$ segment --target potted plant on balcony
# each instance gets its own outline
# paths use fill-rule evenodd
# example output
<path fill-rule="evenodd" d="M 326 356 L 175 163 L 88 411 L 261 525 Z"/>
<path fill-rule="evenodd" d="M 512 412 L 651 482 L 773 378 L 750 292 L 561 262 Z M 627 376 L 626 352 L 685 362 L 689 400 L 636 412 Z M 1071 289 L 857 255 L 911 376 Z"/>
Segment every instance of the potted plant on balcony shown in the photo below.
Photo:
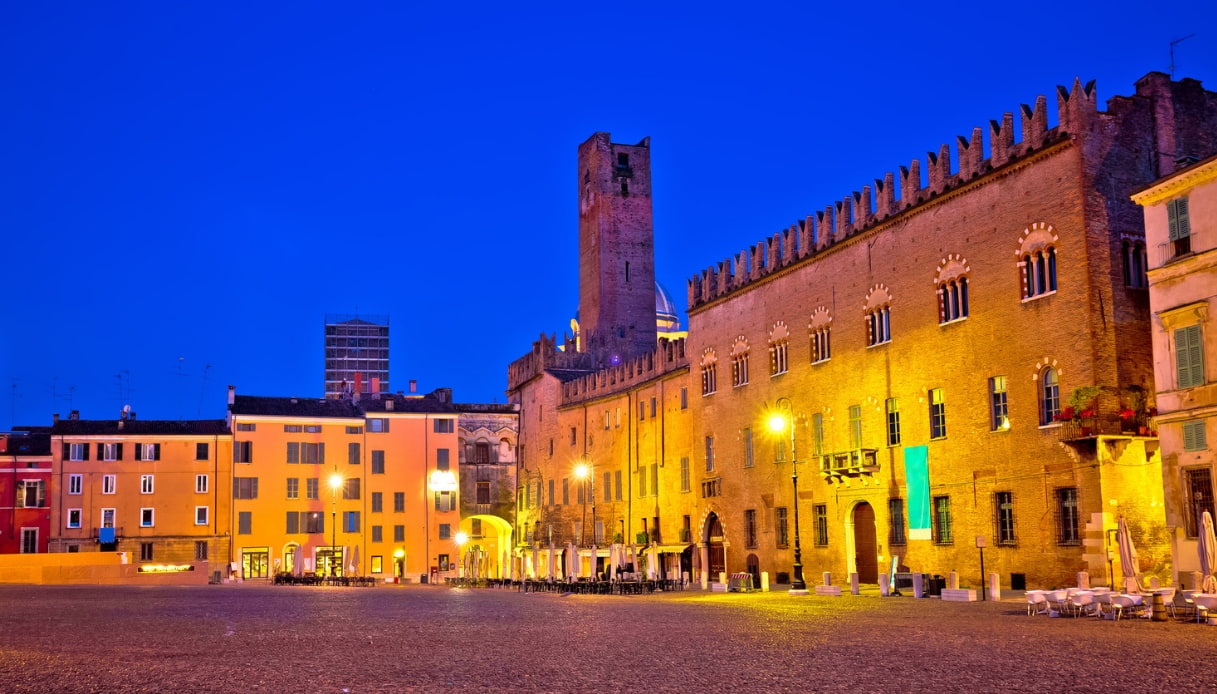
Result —
<path fill-rule="evenodd" d="M 1080 386 L 1072 391 L 1069 400 L 1069 409 L 1073 411 L 1074 421 L 1080 425 L 1082 436 L 1089 436 L 1097 413 L 1097 400 L 1101 391 L 1098 386 Z"/>

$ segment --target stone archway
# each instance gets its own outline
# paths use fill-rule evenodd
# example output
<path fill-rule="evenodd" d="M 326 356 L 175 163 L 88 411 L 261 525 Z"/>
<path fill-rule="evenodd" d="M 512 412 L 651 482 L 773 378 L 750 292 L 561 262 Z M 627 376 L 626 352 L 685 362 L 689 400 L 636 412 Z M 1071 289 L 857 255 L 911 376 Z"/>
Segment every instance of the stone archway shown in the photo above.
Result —
<path fill-rule="evenodd" d="M 485 572 L 486 577 L 497 578 L 520 578 L 523 561 L 517 562 L 513 560 L 512 525 L 504 519 L 490 514 L 480 514 L 463 518 L 459 529 L 467 535 L 469 545 L 466 549 L 476 546 L 483 553 L 483 563 L 479 570 Z"/>
<path fill-rule="evenodd" d="M 717 514 L 712 512 L 707 517 L 705 525 L 705 533 L 703 539 L 708 549 L 706 570 L 711 582 L 717 581 L 720 573 L 726 571 L 726 565 L 723 529 Z"/>

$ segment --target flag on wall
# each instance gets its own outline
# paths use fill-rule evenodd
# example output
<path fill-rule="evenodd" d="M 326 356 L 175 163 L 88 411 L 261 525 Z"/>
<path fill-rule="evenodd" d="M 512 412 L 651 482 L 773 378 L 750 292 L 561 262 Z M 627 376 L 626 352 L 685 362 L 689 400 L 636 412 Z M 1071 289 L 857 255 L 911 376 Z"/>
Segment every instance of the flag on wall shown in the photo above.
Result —
<path fill-rule="evenodd" d="M 928 448 L 924 446 L 906 448 L 904 452 L 905 476 L 907 488 L 909 535 L 910 540 L 932 540 L 931 509 L 928 473 Z"/>

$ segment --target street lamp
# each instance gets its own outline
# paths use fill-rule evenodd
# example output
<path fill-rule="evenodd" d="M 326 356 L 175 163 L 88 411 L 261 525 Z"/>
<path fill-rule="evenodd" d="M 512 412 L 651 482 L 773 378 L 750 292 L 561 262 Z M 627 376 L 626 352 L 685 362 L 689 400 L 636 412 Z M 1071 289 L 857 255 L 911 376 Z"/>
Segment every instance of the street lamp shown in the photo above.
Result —
<path fill-rule="evenodd" d="M 795 417 L 792 404 L 789 398 L 782 396 L 776 402 L 777 411 L 771 414 L 768 423 L 770 430 L 776 433 L 780 433 L 788 427 L 790 435 L 790 454 L 791 452 L 794 516 L 794 552 L 793 575 L 790 592 L 793 595 L 805 595 L 807 591 L 803 576 L 799 527 L 798 486 L 797 463 L 795 440 Z"/>
<path fill-rule="evenodd" d="M 337 551 L 336 534 L 337 529 L 336 514 L 336 508 L 338 491 L 343 485 L 343 479 L 336 469 L 329 478 L 329 482 L 332 492 L 332 539 L 330 557 L 330 576 L 337 576 L 336 570 L 335 555 Z"/>
<path fill-rule="evenodd" d="M 576 479 L 585 480 L 588 484 L 587 493 L 584 500 L 584 505 L 583 536 L 586 537 L 586 520 L 587 496 L 591 498 L 593 537 L 592 547 L 595 547 L 596 543 L 595 527 L 596 519 L 593 465 L 589 461 L 583 460 L 576 465 L 575 472 Z M 591 564 L 594 573 L 596 558 L 593 553 L 591 560 Z"/>

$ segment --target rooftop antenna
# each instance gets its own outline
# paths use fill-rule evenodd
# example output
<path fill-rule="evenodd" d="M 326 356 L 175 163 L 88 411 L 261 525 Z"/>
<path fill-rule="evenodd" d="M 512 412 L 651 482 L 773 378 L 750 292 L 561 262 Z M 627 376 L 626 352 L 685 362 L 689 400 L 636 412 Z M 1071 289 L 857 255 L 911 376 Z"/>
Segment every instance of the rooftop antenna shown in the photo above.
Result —
<path fill-rule="evenodd" d="M 1169 45 L 1170 49 L 1170 76 L 1173 80 L 1175 71 L 1175 46 L 1184 41 L 1197 35 L 1193 33 L 1188 35 L 1171 41 Z"/>
<path fill-rule="evenodd" d="M 200 396 L 196 416 L 201 417 L 201 410 L 206 391 L 206 387 L 207 375 L 212 365 L 207 362 L 202 373 L 200 391 Z"/>

